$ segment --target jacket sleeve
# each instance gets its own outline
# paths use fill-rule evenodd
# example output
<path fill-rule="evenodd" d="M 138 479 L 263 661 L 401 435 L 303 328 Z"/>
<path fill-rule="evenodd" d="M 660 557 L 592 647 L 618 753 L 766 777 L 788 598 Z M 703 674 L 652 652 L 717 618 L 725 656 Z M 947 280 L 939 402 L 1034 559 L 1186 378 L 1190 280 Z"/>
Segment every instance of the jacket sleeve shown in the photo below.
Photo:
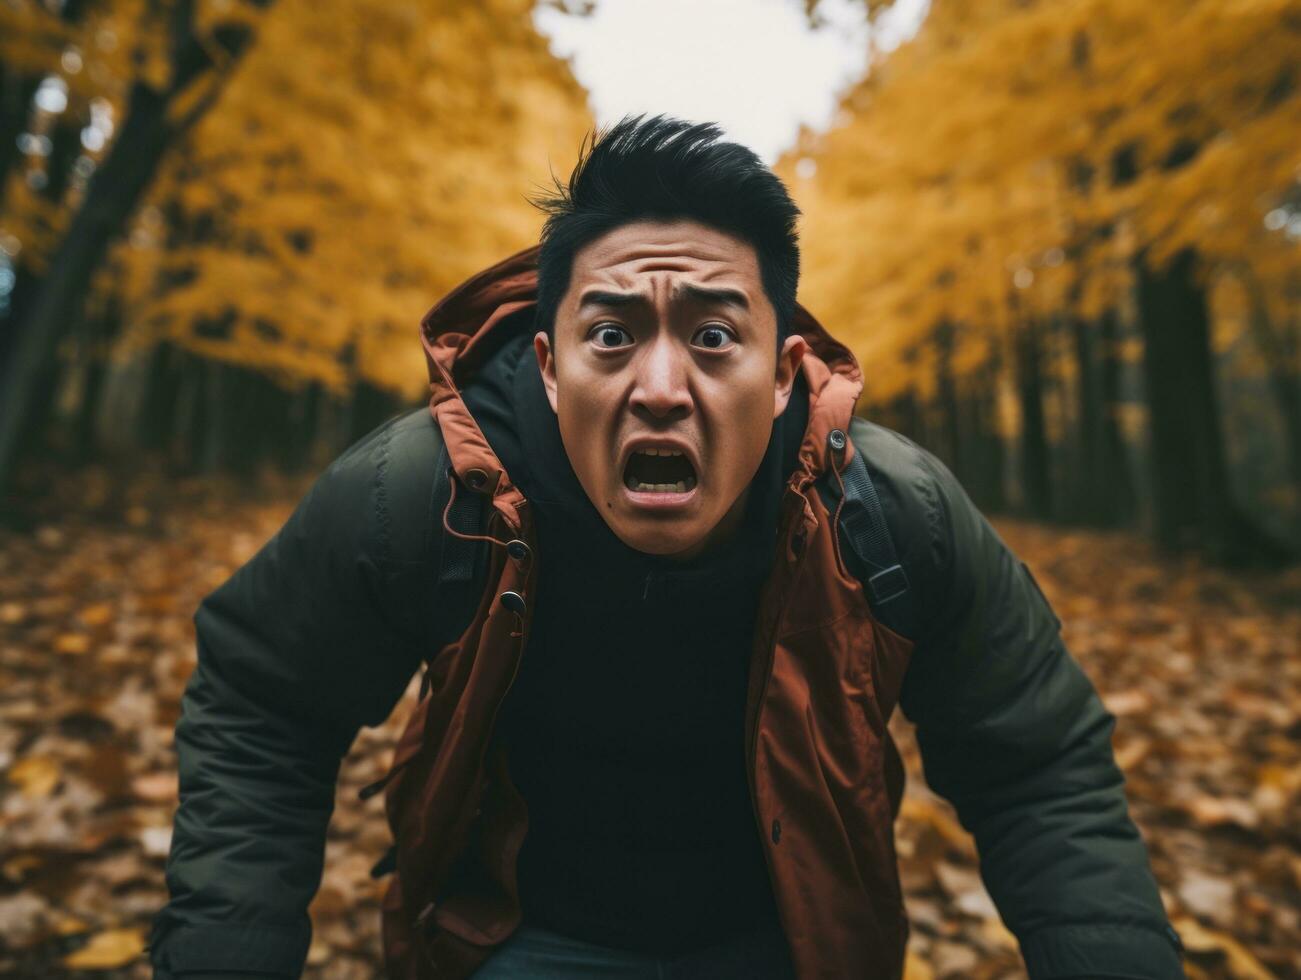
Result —
<path fill-rule="evenodd" d="M 149 943 L 157 977 L 231 973 L 298 977 L 312 936 L 307 907 L 320 884 L 327 822 L 332 814 L 337 768 L 361 725 L 378 725 L 388 716 L 419 663 L 427 632 L 413 609 L 429 607 L 410 601 L 412 564 L 394 560 L 390 546 L 395 494 L 429 494 L 433 465 L 424 486 L 394 488 L 392 454 L 400 426 L 390 423 L 344 454 L 318 480 L 277 534 L 223 585 L 203 600 L 195 616 L 198 662 L 185 691 L 176 732 L 180 793 L 166 875 L 171 900 L 157 916 Z"/>
<path fill-rule="evenodd" d="M 927 783 L 955 806 L 961 823 L 976 839 L 982 878 L 1007 927 L 1017 936 L 1031 980 L 1094 977 L 1164 980 L 1183 977 L 1179 938 L 1167 919 L 1142 838 L 1128 813 L 1123 777 L 1114 760 L 1111 737 L 1115 721 L 1062 641 L 1059 621 L 1030 573 L 976 508 L 951 472 L 931 454 L 917 447 L 930 506 L 931 564 L 919 597 L 928 609 L 939 610 L 919 635 L 901 693 L 901 708 L 916 727 Z"/>

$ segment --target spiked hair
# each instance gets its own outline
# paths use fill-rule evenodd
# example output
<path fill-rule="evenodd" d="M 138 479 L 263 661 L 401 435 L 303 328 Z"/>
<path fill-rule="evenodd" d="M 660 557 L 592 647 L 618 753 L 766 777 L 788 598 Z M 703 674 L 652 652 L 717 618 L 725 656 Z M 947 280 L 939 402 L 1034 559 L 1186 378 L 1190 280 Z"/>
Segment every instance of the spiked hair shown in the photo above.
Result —
<path fill-rule="evenodd" d="M 621 225 L 641 219 L 690 219 L 739 237 L 755 248 L 764 289 L 777 314 L 777 342 L 779 347 L 793 318 L 799 273 L 799 253 L 796 222 L 800 213 L 782 182 L 749 148 L 723 140 L 720 128 L 714 123 L 691 123 L 662 115 L 649 117 L 628 115 L 610 128 L 588 135 L 567 185 L 557 180 L 554 193 L 533 201 L 547 215 L 541 239 L 537 326 L 553 334 L 555 312 L 569 284 L 574 254 L 587 244 Z"/>

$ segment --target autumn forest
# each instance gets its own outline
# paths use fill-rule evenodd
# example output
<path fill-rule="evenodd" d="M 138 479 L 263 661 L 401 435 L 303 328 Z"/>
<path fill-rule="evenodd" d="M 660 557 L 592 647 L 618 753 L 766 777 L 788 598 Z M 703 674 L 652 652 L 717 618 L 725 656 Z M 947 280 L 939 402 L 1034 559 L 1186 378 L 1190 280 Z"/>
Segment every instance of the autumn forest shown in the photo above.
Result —
<path fill-rule="evenodd" d="M 569 169 L 595 120 L 585 90 L 536 25 L 534 0 L 426 3 L 350 0 L 0 0 L 0 976 L 150 976 L 141 952 L 150 916 L 165 899 L 162 871 L 177 791 L 172 732 L 194 657 L 193 608 L 274 533 L 316 472 L 375 426 L 427 397 L 417 322 L 434 301 L 472 273 L 537 240 L 541 218 L 528 199 Z M 936 452 L 1043 584 L 1071 649 L 1117 718 L 1115 752 L 1192 978 L 1301 977 L 1301 408 L 1301 0 L 932 0 L 915 38 L 871 53 L 868 73 L 842 90 L 831 126 L 798 131 L 775 166 L 802 209 L 800 302 L 855 352 L 867 380 L 857 411 Z M 906 719 L 893 720 L 911 779 L 898 828 L 911 926 L 907 980 L 1024 977 L 1016 945 L 984 891 L 972 841 L 946 802 L 928 790 Z M 399 732 L 402 710 L 384 726 L 363 732 L 343 768 L 306 975 L 344 980 L 376 975 L 379 884 L 367 872 L 388 844 L 380 807 L 354 791 L 383 772 Z M 820 0 L 786 0 L 818 27 Z M 861 0 L 861 16 L 874 22 L 891 4 Z M 573 18 L 589 5 L 547 0 Z"/>

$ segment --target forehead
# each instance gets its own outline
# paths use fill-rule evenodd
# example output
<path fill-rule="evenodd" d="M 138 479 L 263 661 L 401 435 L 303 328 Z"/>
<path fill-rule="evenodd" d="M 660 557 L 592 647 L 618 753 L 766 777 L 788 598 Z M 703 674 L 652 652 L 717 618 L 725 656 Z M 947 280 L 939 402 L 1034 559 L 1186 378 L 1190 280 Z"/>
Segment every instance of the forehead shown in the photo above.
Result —
<path fill-rule="evenodd" d="M 755 250 L 749 243 L 725 232 L 691 220 L 655 221 L 643 220 L 622 225 L 593 240 L 575 253 L 571 272 L 570 291 L 595 283 L 631 286 L 638 280 L 657 275 L 680 276 L 695 282 L 727 280 L 737 287 L 757 291 L 761 289 L 759 264 Z"/>

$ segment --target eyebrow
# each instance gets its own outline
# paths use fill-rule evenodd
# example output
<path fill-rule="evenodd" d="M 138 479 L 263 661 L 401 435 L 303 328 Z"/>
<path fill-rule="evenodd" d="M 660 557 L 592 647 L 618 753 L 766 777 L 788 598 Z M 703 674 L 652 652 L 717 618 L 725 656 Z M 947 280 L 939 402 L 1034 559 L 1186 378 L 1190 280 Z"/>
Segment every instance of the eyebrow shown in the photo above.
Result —
<path fill-rule="evenodd" d="M 648 305 L 647 298 L 638 293 L 622 293 L 599 290 L 590 290 L 582 294 L 580 301 L 580 308 L 594 305 L 614 308 L 618 308 L 636 305 Z"/>
<path fill-rule="evenodd" d="M 743 291 L 730 288 L 706 287 L 693 284 L 682 284 L 675 292 L 675 300 L 683 297 L 699 302 L 718 305 L 730 305 L 747 311 L 750 305 L 748 297 Z M 588 290 L 580 297 L 580 308 L 594 305 L 612 308 L 622 308 L 637 305 L 650 305 L 648 300 L 642 293 L 623 293 L 600 290 Z"/>
<path fill-rule="evenodd" d="M 687 283 L 679 287 L 678 293 L 696 301 L 709 304 L 734 306 L 744 310 L 749 310 L 749 298 L 743 291 L 730 288 L 708 287 Z"/>

